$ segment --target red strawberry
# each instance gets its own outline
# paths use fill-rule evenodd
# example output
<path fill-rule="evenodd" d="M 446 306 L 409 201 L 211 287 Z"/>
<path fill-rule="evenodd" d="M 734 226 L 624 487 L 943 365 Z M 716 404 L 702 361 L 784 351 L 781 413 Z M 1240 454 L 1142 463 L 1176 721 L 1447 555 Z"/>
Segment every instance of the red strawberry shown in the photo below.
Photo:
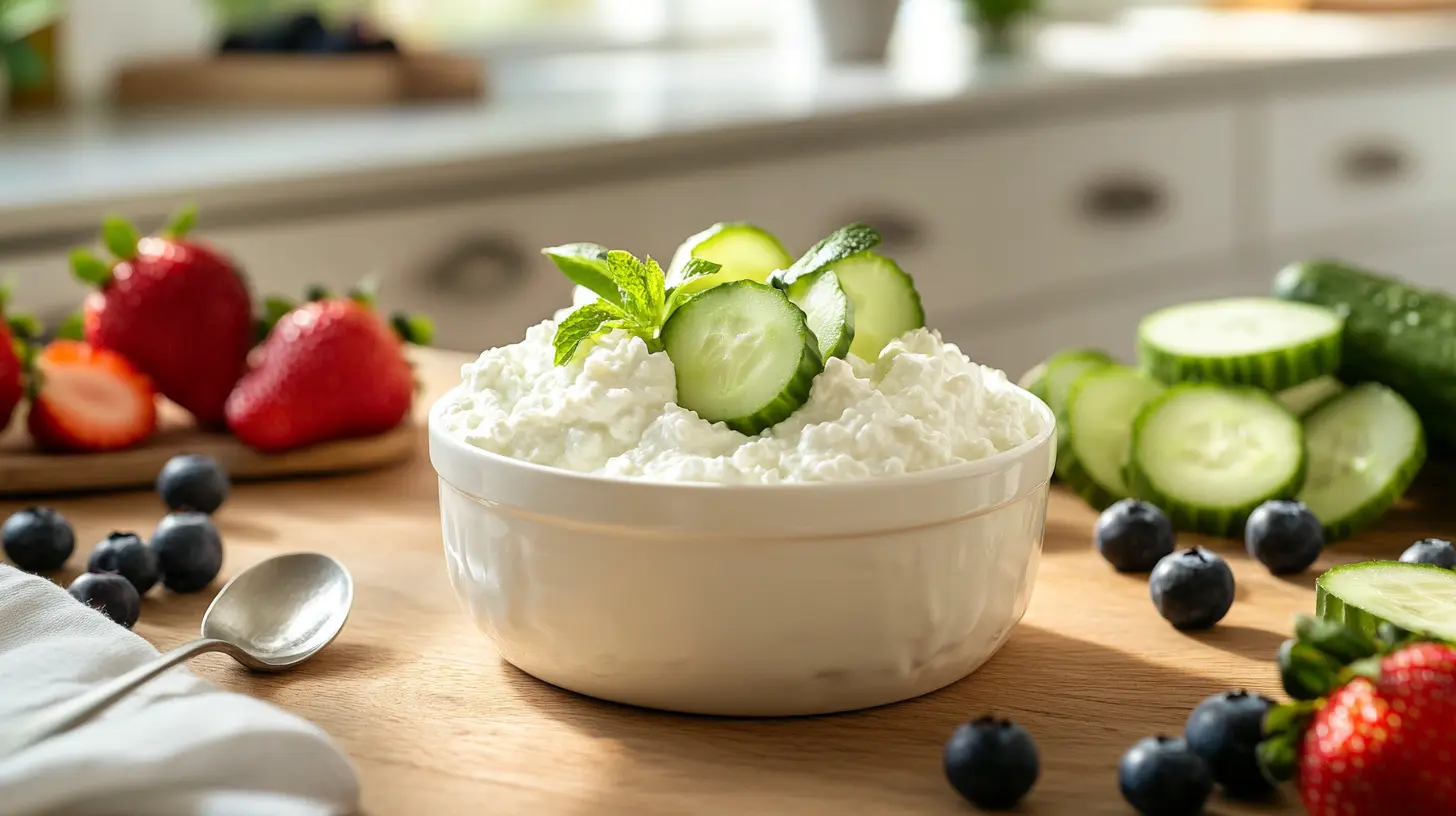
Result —
<path fill-rule="evenodd" d="M 4 287 L 0 287 L 0 432 L 4 431 L 24 395 L 25 343 L 37 333 L 38 327 L 33 319 L 28 317 L 14 317 L 7 322 L 5 318 L 5 303 L 9 292 Z"/>
<path fill-rule="evenodd" d="M 404 354 L 400 337 L 363 302 L 345 299 L 322 299 L 284 313 L 254 354 L 252 366 L 227 401 L 226 411 L 229 427 L 240 440 L 258 450 L 276 452 L 331 440 L 380 434 L 397 426 L 410 411 L 415 385 L 412 369 Z M 396 320 L 396 326 L 403 331 L 423 324 Z"/>
<path fill-rule="evenodd" d="M 1299 794 L 1310 816 L 1438 816 L 1456 812 L 1456 647 L 1435 643 L 1417 643 L 1398 647 L 1384 656 L 1366 656 L 1341 648 L 1357 641 L 1342 636 L 1334 653 L 1322 652 L 1335 669 L 1343 659 L 1355 659 L 1335 675 L 1336 687 L 1324 699 L 1281 706 L 1266 721 L 1266 742 L 1260 746 L 1261 757 L 1277 777 L 1282 762 L 1268 759 L 1286 756 L 1298 776 Z M 1320 672 L 1312 667 L 1321 660 L 1307 655 L 1286 658 L 1281 654 L 1281 669 L 1292 664 L 1308 678 Z M 1317 635 L 1305 643 L 1318 649 L 1335 641 Z M 1290 755 L 1288 748 L 1297 748 L 1297 757 Z"/>
<path fill-rule="evenodd" d="M 205 427 L 222 427 L 226 398 L 246 368 L 246 355 L 256 338 L 250 294 L 243 280 L 229 260 L 203 244 L 183 239 L 195 220 L 195 213 L 187 210 L 159 236 L 140 238 L 130 225 L 119 219 L 108 219 L 103 226 L 104 242 L 117 259 L 112 266 L 80 250 L 71 256 L 76 275 L 99 289 L 85 300 L 85 340 L 97 348 L 115 351 L 130 360 L 155 382 L 160 392 L 187 410 Z"/>
<path fill-rule="evenodd" d="M 28 429 L 35 443 L 43 449 L 56 452 L 101 452 L 131 447 L 145 440 L 156 427 L 156 393 L 149 379 L 120 355 L 73 340 L 55 340 L 43 349 L 34 361 Z"/>

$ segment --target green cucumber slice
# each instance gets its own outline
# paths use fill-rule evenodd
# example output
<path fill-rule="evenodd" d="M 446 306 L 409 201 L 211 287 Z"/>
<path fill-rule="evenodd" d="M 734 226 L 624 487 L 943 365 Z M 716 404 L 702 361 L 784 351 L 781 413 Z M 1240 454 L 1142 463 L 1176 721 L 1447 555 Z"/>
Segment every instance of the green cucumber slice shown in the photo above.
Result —
<path fill-rule="evenodd" d="M 677 404 L 712 422 L 721 422 L 743 434 L 754 435 L 789 417 L 808 399 L 814 378 L 823 370 L 823 361 L 804 314 L 782 291 L 760 283 L 745 280 L 726 283 L 701 293 L 674 311 L 661 330 L 661 339 L 676 371 Z"/>
<path fill-rule="evenodd" d="M 1346 391 L 1344 383 L 1334 377 L 1326 376 L 1317 378 L 1279 392 L 1276 396 L 1282 404 L 1297 416 L 1306 416 L 1332 398 Z"/>
<path fill-rule="evenodd" d="M 832 357 L 843 358 L 848 355 L 855 335 L 853 304 L 841 286 L 837 275 L 831 270 L 825 270 L 814 274 L 798 278 L 786 290 L 789 299 L 805 312 L 807 322 L 817 341 L 821 356 L 826 360 Z"/>
<path fill-rule="evenodd" d="M 1168 384 L 1197 381 L 1249 385 L 1271 390 L 1282 390 L 1321 376 L 1334 374 L 1340 363 L 1343 319 L 1332 311 L 1320 307 L 1269 298 L 1234 298 L 1182 304 L 1157 311 L 1142 319 L 1138 332 L 1138 355 L 1143 368 Z"/>
<path fill-rule="evenodd" d="M 1065 406 L 1065 419 L 1058 424 L 1067 443 L 1057 463 L 1061 477 L 1094 508 L 1101 510 L 1130 494 L 1124 474 L 1128 459 L 1133 420 L 1147 403 L 1163 393 L 1165 386 L 1140 371 L 1122 366 L 1099 366 L 1078 378 L 1072 387 Z"/>
<path fill-rule="evenodd" d="M 1456 640 L 1456 572 L 1433 565 L 1386 561 L 1369 561 L 1332 568 L 1318 578 L 1316 584 L 1316 610 L 1319 617 L 1335 621 L 1374 635 L 1383 621 L 1410 632 L 1446 640 Z"/>
<path fill-rule="evenodd" d="M 1027 370 L 1017 382 L 1018 386 L 1030 392 L 1045 402 L 1047 398 L 1046 392 L 1048 381 L 1048 366 L 1046 362 L 1042 362 Z"/>
<path fill-rule="evenodd" d="M 840 284 L 853 303 L 854 337 L 849 352 L 866 361 L 876 361 L 884 347 L 907 332 L 925 325 L 924 311 L 911 277 L 892 260 L 871 252 L 863 252 L 828 267 L 837 275 Z"/>
<path fill-rule="evenodd" d="M 1423 426 L 1411 405 L 1392 389 L 1374 382 L 1359 385 L 1325 402 L 1303 420 L 1308 451 L 1308 477 L 1298 496 L 1324 525 L 1326 541 L 1342 539 L 1378 520 L 1408 489 L 1425 461 L 1426 447 Z"/>
<path fill-rule="evenodd" d="M 1115 364 L 1115 360 L 1104 351 L 1093 349 L 1069 349 L 1054 354 L 1044 363 L 1046 367 L 1045 394 L 1036 394 L 1044 400 L 1057 416 L 1061 416 L 1064 411 L 1068 395 L 1076 381 L 1084 374 L 1096 369 Z"/>
<path fill-rule="evenodd" d="M 681 284 L 678 277 L 689 261 L 698 258 L 720 264 L 723 268 L 719 272 L 692 280 L 682 285 L 684 294 L 699 292 L 720 284 L 737 280 L 749 280 L 764 283 L 772 272 L 788 267 L 793 260 L 777 238 L 765 230 L 752 224 L 741 223 L 718 223 L 688 238 L 676 251 L 666 273 L 666 284 L 670 287 Z"/>
<path fill-rule="evenodd" d="M 1306 463 L 1303 432 L 1298 419 L 1266 392 L 1254 388 L 1205 384 L 1187 384 L 1172 387 L 1146 405 L 1134 421 L 1127 478 L 1132 494 L 1159 505 L 1179 529 L 1224 536 L 1239 536 L 1252 510 L 1267 500 L 1293 498 L 1303 481 Z"/>

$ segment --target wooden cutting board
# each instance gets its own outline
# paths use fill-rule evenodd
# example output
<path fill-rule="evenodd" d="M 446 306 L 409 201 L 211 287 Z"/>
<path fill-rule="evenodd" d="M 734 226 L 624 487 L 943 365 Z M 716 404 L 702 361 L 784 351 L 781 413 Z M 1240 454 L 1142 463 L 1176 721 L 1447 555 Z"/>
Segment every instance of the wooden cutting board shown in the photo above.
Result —
<path fill-rule="evenodd" d="M 13 420 L 8 431 L 0 437 L 0 496 L 21 496 L 150 487 L 166 460 L 179 453 L 197 453 L 212 456 L 227 468 L 235 482 L 370 470 L 407 459 L 417 446 L 419 435 L 413 419 L 391 431 L 375 437 L 332 442 L 280 454 L 262 454 L 249 449 L 228 434 L 200 432 L 181 408 L 165 402 L 159 408 L 159 430 L 143 447 L 103 454 L 48 454 L 36 451 L 26 433 L 23 409 Z"/>

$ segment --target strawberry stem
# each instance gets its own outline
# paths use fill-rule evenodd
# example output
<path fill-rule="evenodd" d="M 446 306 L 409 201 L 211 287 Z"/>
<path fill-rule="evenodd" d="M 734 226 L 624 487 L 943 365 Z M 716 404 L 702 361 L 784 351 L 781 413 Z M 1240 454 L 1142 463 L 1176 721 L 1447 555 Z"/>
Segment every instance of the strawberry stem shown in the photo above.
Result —
<path fill-rule="evenodd" d="M 134 226 L 124 219 L 116 216 L 112 216 L 105 219 L 102 226 L 102 234 L 103 242 L 109 251 L 119 260 L 129 260 L 135 258 L 140 237 Z"/>
<path fill-rule="evenodd" d="M 195 227 L 198 216 L 195 204 L 188 204 L 174 215 L 163 230 L 161 235 L 173 240 L 179 240 L 185 237 Z"/>
<path fill-rule="evenodd" d="M 84 341 L 84 318 L 80 312 L 73 312 L 65 317 L 60 324 L 56 333 L 56 338 L 80 341 Z"/>
<path fill-rule="evenodd" d="M 329 299 L 333 296 L 330 290 L 321 285 L 315 284 L 308 287 L 305 292 L 305 300 L 309 302 L 316 302 Z"/>
<path fill-rule="evenodd" d="M 277 296 L 272 296 L 265 299 L 263 303 L 263 313 L 257 320 L 258 341 L 265 339 L 277 322 L 297 307 L 296 303 L 288 298 Z"/>
<path fill-rule="evenodd" d="M 434 340 L 434 324 L 428 317 L 421 315 L 410 315 L 402 312 L 398 312 L 391 316 L 391 325 L 404 342 L 419 346 L 428 346 Z"/>
<path fill-rule="evenodd" d="M 76 249 L 71 253 L 70 258 L 71 265 L 74 276 L 82 282 L 96 288 L 104 287 L 112 278 L 112 266 L 84 249 Z"/>

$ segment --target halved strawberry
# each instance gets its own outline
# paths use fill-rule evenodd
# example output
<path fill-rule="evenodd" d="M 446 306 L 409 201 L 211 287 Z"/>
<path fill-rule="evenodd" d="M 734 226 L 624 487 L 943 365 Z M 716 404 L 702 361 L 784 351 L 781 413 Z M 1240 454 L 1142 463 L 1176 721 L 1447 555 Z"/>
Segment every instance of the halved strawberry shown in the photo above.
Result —
<path fill-rule="evenodd" d="M 56 340 L 45 347 L 35 358 L 31 381 L 31 406 L 28 418 L 28 428 L 35 443 L 42 449 L 57 452 L 101 452 L 131 447 L 145 440 L 157 425 L 156 392 L 151 381 L 126 359 L 115 353 L 72 340 Z"/>

